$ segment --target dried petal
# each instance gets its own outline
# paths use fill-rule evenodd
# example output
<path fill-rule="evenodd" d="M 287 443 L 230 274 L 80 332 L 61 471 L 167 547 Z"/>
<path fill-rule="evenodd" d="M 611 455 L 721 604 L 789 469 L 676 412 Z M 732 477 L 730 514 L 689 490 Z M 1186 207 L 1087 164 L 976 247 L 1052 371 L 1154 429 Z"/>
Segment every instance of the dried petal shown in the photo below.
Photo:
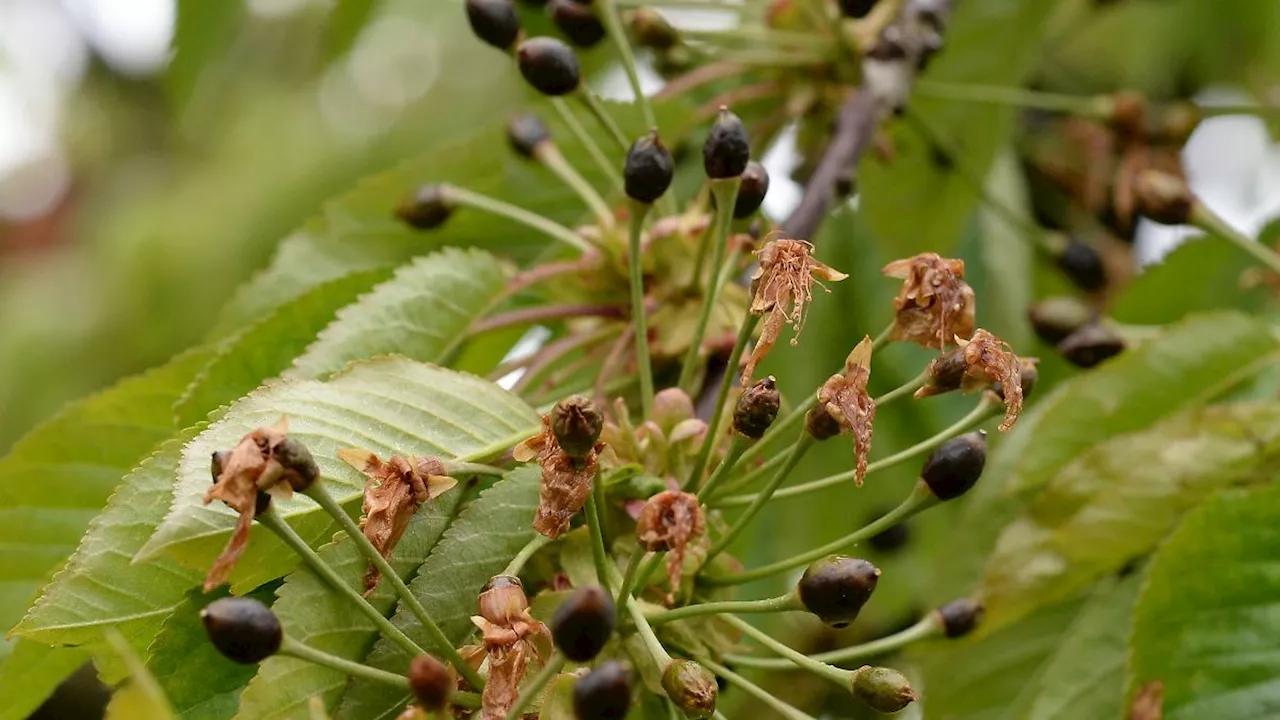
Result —
<path fill-rule="evenodd" d="M 544 416 L 542 433 L 517 445 L 512 456 L 519 461 L 536 459 L 542 470 L 539 505 L 532 525 L 536 531 L 552 539 L 558 538 L 568 530 L 571 518 L 583 507 L 591 491 L 598 469 L 598 455 L 606 446 L 599 441 L 581 458 L 573 458 L 561 448 L 551 427 L 551 417 Z"/>
<path fill-rule="evenodd" d="M 760 336 L 744 367 L 741 384 L 748 385 L 756 367 L 776 342 L 784 325 L 791 324 L 795 334 L 790 343 L 795 345 L 802 330 L 807 305 L 812 299 L 812 287 L 816 280 L 839 281 L 847 276 L 812 258 L 813 245 L 806 241 L 780 238 L 769 242 L 755 253 L 759 266 L 752 278 L 752 298 L 750 310 L 754 315 L 765 317 Z"/>
<path fill-rule="evenodd" d="M 492 578 L 481 593 L 477 602 L 480 615 L 471 617 L 472 621 L 481 631 L 489 665 L 489 674 L 482 697 L 482 720 L 503 720 L 518 697 L 519 687 L 532 658 L 541 656 L 538 643 L 549 648 L 550 636 L 548 628 L 529 614 L 527 597 L 518 578 L 508 575 L 499 575 Z"/>
<path fill-rule="evenodd" d="M 873 343 L 868 335 L 855 347 L 846 360 L 843 373 L 834 375 L 819 389 L 817 399 L 820 404 L 841 427 L 853 436 L 855 447 L 856 473 L 856 485 L 861 486 L 865 478 L 871 444 L 876 408 L 874 400 L 866 390 L 870 375 L 870 365 Z"/>
<path fill-rule="evenodd" d="M 1128 716 L 1128 720 L 1162 720 L 1165 691 L 1163 680 L 1154 680 L 1145 684 L 1140 688 L 1131 705 Z"/>
<path fill-rule="evenodd" d="M 527 671 L 530 660 L 530 656 L 522 643 L 509 647 L 494 648 L 488 652 L 489 670 L 487 681 L 482 695 L 481 720 L 504 720 L 518 697 L 520 683 Z"/>
<path fill-rule="evenodd" d="M 883 275 L 904 280 L 904 284 L 894 302 L 896 313 L 895 323 L 891 336 L 892 340 L 914 342 L 926 348 L 944 349 L 955 336 L 967 337 L 973 332 L 975 318 L 975 296 L 969 285 L 963 281 L 965 270 L 963 259 L 945 259 L 934 253 L 926 253 L 888 263 L 882 270 Z"/>
<path fill-rule="evenodd" d="M 442 461 L 434 457 L 409 459 L 396 455 L 384 462 L 370 451 L 347 448 L 339 451 L 339 457 L 367 476 L 364 492 L 363 514 L 359 524 L 363 533 L 384 558 L 388 559 L 404 533 L 411 519 L 421 505 L 455 486 L 457 481 L 447 475 L 447 469 Z M 365 578 L 366 596 L 374 590 L 380 578 L 380 571 L 370 563 Z"/>
<path fill-rule="evenodd" d="M 988 386 L 997 382 L 1001 384 L 1006 410 L 1000 429 L 1006 432 L 1011 429 L 1021 410 L 1023 398 L 1023 389 L 1021 379 L 1021 366 L 1017 358 L 1003 341 L 986 330 L 978 329 L 969 341 L 963 343 L 965 361 L 967 366 L 962 390 L 968 390 L 975 386 Z"/>
<path fill-rule="evenodd" d="M 673 589 L 679 586 L 684 558 L 690 543 L 705 534 L 705 522 L 702 509 L 696 496 L 689 493 L 667 490 L 652 496 L 641 511 L 636 528 L 638 543 L 648 552 L 668 552 L 667 564 L 669 580 Z"/>

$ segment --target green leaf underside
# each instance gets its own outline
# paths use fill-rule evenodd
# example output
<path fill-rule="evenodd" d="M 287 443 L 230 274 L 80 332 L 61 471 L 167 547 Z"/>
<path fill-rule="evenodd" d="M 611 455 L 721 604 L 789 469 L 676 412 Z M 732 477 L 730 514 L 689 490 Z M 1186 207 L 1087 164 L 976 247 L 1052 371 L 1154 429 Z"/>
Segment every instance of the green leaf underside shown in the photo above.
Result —
<path fill-rule="evenodd" d="M 132 557 L 145 543 L 164 516 L 172 497 L 173 483 L 183 445 L 199 432 L 196 428 L 168 441 L 127 476 L 102 513 L 96 518 L 65 568 L 58 574 L 14 632 L 43 643 L 82 646 L 100 656 L 99 671 L 107 682 L 119 681 L 124 671 L 106 643 L 105 632 L 115 629 L 136 652 L 145 651 L 170 614 L 183 600 L 187 591 L 199 583 L 202 574 L 163 557 L 146 563 L 132 564 Z"/>
<path fill-rule="evenodd" d="M 242 399 L 184 448 L 173 505 L 162 525 L 135 558 L 136 563 L 165 554 L 202 570 L 207 569 L 225 545 L 235 520 L 232 511 L 219 505 L 204 505 L 202 499 L 210 484 L 209 457 L 216 450 L 234 447 L 243 435 L 258 427 L 272 425 L 287 416 L 290 434 L 309 447 L 332 494 L 343 504 L 359 501 L 366 477 L 337 458 L 340 448 L 365 448 L 384 458 L 394 454 L 451 458 L 496 448 L 495 443 L 517 442 L 521 434 L 534 432 L 540 420 L 534 411 L 513 395 L 480 378 L 394 356 L 355 363 L 327 382 L 287 380 L 269 384 Z M 257 530 L 232 579 L 233 590 L 248 589 L 290 572 L 298 561 L 272 534 Z M 313 545 L 331 531 L 334 522 L 308 498 L 298 496 L 278 504 L 276 509 Z"/>
<path fill-rule="evenodd" d="M 513 556 L 533 538 L 532 519 L 538 503 L 540 472 L 535 465 L 527 465 L 514 470 L 468 505 L 450 526 L 418 572 L 410 588 L 452 643 L 462 644 L 474 629 L 469 618 L 475 613 L 478 594 L 492 576 L 502 571 Z M 352 682 L 342 703 L 338 717 L 368 719 L 394 718 L 403 707 L 406 698 L 377 684 L 358 680 Z M 367 664 L 394 672 L 404 672 L 410 659 L 399 647 L 382 638 L 366 659 Z M 399 608 L 394 618 L 395 624 L 430 651 L 426 637 L 415 617 L 404 608 Z"/>
<path fill-rule="evenodd" d="M 324 581 L 304 567 L 290 575 L 278 591 L 273 609 L 289 636 L 305 644 L 352 661 L 361 661 L 372 647 L 378 634 L 372 622 L 352 608 L 349 600 L 336 594 Z M 321 697 L 327 710 L 334 710 L 349 678 L 343 673 L 293 658 L 278 656 L 265 661 L 241 697 L 238 719 L 308 718 L 308 702 L 313 697 Z M 402 577 L 417 570 L 457 513 L 465 491 L 459 486 L 421 508 L 414 517 L 394 552 L 392 563 Z M 354 544 L 345 538 L 320 548 L 319 554 L 351 587 L 363 592 L 367 561 Z M 382 582 L 368 601 L 385 615 L 395 607 L 397 598 L 387 582 Z"/>
<path fill-rule="evenodd" d="M 1280 715 L 1280 655 L 1274 631 L 1280 623 L 1280 514 L 1280 485 L 1272 484 L 1249 491 L 1223 493 L 1191 513 L 1157 553 L 1136 606 L 1129 659 L 1128 692 L 1130 699 L 1147 681 L 1164 681 L 1164 720 L 1223 718 L 1234 720 L 1260 720 Z"/>
<path fill-rule="evenodd" d="M 174 720 L 175 714 L 164 692 L 154 676 L 136 653 L 115 632 L 108 632 L 109 642 L 118 655 L 120 661 L 128 670 L 128 679 L 125 684 L 115 689 L 106 708 L 104 720 L 133 720 L 139 718 L 150 720 Z"/>
<path fill-rule="evenodd" d="M 407 264 L 398 269 L 393 277 L 339 312 L 337 317 L 296 360 L 288 377 L 322 377 L 341 369 L 350 361 L 394 352 L 425 362 L 444 362 L 465 340 L 467 330 L 473 322 L 492 311 L 502 298 L 506 277 L 496 257 L 483 251 L 447 249 Z"/>
<path fill-rule="evenodd" d="M 1257 265 L 1252 256 L 1233 244 L 1219 238 L 1201 237 L 1181 244 L 1159 263 L 1144 269 L 1123 292 L 1109 314 L 1119 322 L 1133 324 L 1157 324 L 1175 321 L 1191 312 L 1230 307 L 1242 309 L 1255 309 L 1266 294 L 1261 287 L 1246 291 L 1242 287 L 1241 273 Z"/>
<path fill-rule="evenodd" d="M 336 312 L 389 275 L 385 269 L 352 273 L 315 287 L 306 293 L 277 308 L 265 318 L 242 329 L 219 346 L 218 355 L 206 365 L 175 406 L 174 410 L 182 428 L 203 420 L 210 411 L 232 402 L 260 385 L 264 380 L 280 375 L 298 355 L 303 352 L 321 330 L 333 321 Z"/>
<path fill-rule="evenodd" d="M 984 626 L 988 630 L 1007 623 L 1040 606 L 1055 603 L 1086 587 L 1101 575 L 1118 570 L 1132 559 L 1147 553 L 1175 526 L 1183 514 L 1217 489 L 1269 478 L 1271 464 L 1280 456 L 1280 404 L 1240 404 L 1190 410 L 1144 432 L 1123 436 L 1092 448 L 1061 470 L 1015 522 L 1005 528 L 988 563 L 979 590 L 988 608 Z"/>
<path fill-rule="evenodd" d="M 50 695 L 65 678 L 69 676 L 88 659 L 88 653 L 76 648 L 51 647 L 21 637 L 13 644 L 7 661 L 0 665 L 0 720 L 24 720 Z"/>

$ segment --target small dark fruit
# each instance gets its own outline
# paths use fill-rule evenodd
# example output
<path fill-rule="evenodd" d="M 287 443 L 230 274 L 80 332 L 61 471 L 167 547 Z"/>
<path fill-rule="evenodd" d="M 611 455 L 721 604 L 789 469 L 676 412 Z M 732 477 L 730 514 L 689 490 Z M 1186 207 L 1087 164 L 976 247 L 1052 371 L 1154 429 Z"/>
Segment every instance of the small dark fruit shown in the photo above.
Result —
<path fill-rule="evenodd" d="M 831 555 L 810 565 L 806 570 L 798 585 L 799 598 L 807 610 L 817 616 L 825 623 L 837 628 L 845 627 L 855 619 L 876 588 L 881 571 L 868 561 L 839 555 Z"/>
<path fill-rule="evenodd" d="M 535 37 L 520 43 L 516 53 L 518 66 L 522 75 L 529 84 L 542 93 L 551 96 L 561 96 L 571 93 L 579 87 L 580 79 L 580 69 L 577 56 L 573 49 L 559 40 L 549 37 Z"/>
<path fill-rule="evenodd" d="M 748 217 L 760 208 L 767 194 L 770 182 L 770 178 L 766 169 L 759 162 L 751 161 L 747 165 L 741 176 L 741 183 L 735 203 L 734 212 L 734 218 L 741 219 Z"/>
<path fill-rule="evenodd" d="M 396 216 L 411 227 L 422 230 L 431 230 L 439 227 L 447 221 L 455 209 L 454 203 L 448 198 L 446 186 L 439 184 L 429 184 L 421 187 L 401 202 L 396 211 Z"/>
<path fill-rule="evenodd" d="M 520 155 L 531 159 L 535 158 L 538 149 L 542 144 L 551 140 L 550 131 L 537 115 L 530 113 L 524 113 L 512 117 L 507 124 L 507 139 L 512 148 Z"/>
<path fill-rule="evenodd" d="M 946 637 L 953 638 L 961 637 L 971 632 L 981 620 L 983 612 L 982 605 L 967 598 L 961 598 L 950 602 L 935 610 Z"/>
<path fill-rule="evenodd" d="M 655 10 L 641 7 L 633 11 L 630 17 L 629 22 L 632 38 L 638 46 L 660 51 L 670 50 L 678 45 L 680 41 L 680 34 L 666 19 L 662 14 Z"/>
<path fill-rule="evenodd" d="M 201 618 L 210 640 L 222 655 L 238 663 L 251 664 L 260 662 L 278 651 L 283 641 L 283 632 L 281 624 L 270 608 L 257 600 L 240 597 L 229 597 L 214 601 L 200 611 Z"/>
<path fill-rule="evenodd" d="M 839 0 L 839 6 L 842 14 L 847 17 L 858 19 L 866 17 L 871 11 L 877 3 L 877 0 Z"/>
<path fill-rule="evenodd" d="M 487 44 L 502 50 L 510 49 L 515 43 L 519 35 L 521 28 L 512 0 L 466 0 L 466 11 L 471 28 L 477 37 Z"/>
<path fill-rule="evenodd" d="M 441 712 L 446 708 L 455 683 L 447 666 L 431 655 L 422 654 L 415 657 L 411 663 L 407 677 L 414 696 L 423 709 L 429 712 Z"/>
<path fill-rule="evenodd" d="M 1089 369 L 1121 353 L 1126 347 L 1124 340 L 1099 322 L 1091 322 L 1081 327 L 1059 343 L 1057 348 L 1064 358 L 1077 367 Z"/>
<path fill-rule="evenodd" d="M 895 552 L 905 547 L 910 539 L 910 526 L 905 522 L 900 522 L 872 536 L 868 540 L 869 546 L 878 552 L 887 554 Z M 876 515 L 876 519 L 886 513 L 882 512 Z"/>
<path fill-rule="evenodd" d="M 823 441 L 839 435 L 841 431 L 841 427 L 838 421 L 823 406 L 819 405 L 809 410 L 805 417 L 805 428 L 807 433 L 816 440 Z"/>
<path fill-rule="evenodd" d="M 677 659 L 668 664 L 662 675 L 661 684 L 670 699 L 690 718 L 696 720 L 709 717 L 715 712 L 718 696 L 718 686 L 715 676 L 699 663 L 687 660 Z"/>
<path fill-rule="evenodd" d="M 922 468 L 921 477 L 936 497 L 945 501 L 960 497 L 975 485 L 983 472 L 987 451 L 986 431 L 976 431 L 949 440 L 933 451 Z"/>
<path fill-rule="evenodd" d="M 589 6 L 573 0 L 550 0 L 547 9 L 553 22 L 573 44 L 582 47 L 591 47 L 599 43 L 606 35 L 605 27 Z"/>
<path fill-rule="evenodd" d="M 611 637 L 615 627 L 616 617 L 614 602 L 608 593 L 598 586 L 587 586 L 578 589 L 559 605 L 551 621 L 551 633 L 556 646 L 569 659 L 578 663 L 585 663 L 596 657 Z"/>
<path fill-rule="evenodd" d="M 302 492 L 308 489 L 320 476 L 319 468 L 307 447 L 301 442 L 291 437 L 287 437 L 274 448 L 273 455 L 275 459 L 284 469 L 284 477 L 295 492 Z"/>
<path fill-rule="evenodd" d="M 1074 237 L 1069 237 L 1056 259 L 1056 264 L 1073 283 L 1083 290 L 1091 292 L 1103 289 L 1107 284 L 1107 277 L 1102 258 L 1096 249 Z"/>
<path fill-rule="evenodd" d="M 623 720 L 629 711 L 632 697 L 632 678 L 630 669 L 624 663 L 617 661 L 607 661 L 588 674 L 577 679 L 573 688 L 573 708 L 577 720 Z"/>
<path fill-rule="evenodd" d="M 557 403 L 552 409 L 550 421 L 551 430 L 562 450 L 571 457 L 583 458 L 593 450 L 603 428 L 604 419 L 603 415 L 593 400 L 583 395 L 573 395 Z"/>
<path fill-rule="evenodd" d="M 624 164 L 624 189 L 629 198 L 642 203 L 652 203 L 664 194 L 671 185 L 674 174 L 674 161 L 671 153 L 660 140 L 657 130 L 655 129 L 634 142 L 629 149 Z"/>
<path fill-rule="evenodd" d="M 780 408 L 780 395 L 773 375 L 758 381 L 742 393 L 735 407 L 732 422 L 733 429 L 747 438 L 760 439 L 775 420 Z"/>
<path fill-rule="evenodd" d="M 740 118 L 727 108 L 722 106 L 706 140 L 703 151 L 705 172 L 710 179 L 726 179 L 738 177 L 745 171 L 750 158 L 749 138 L 745 127 Z"/>
<path fill-rule="evenodd" d="M 1030 306 L 1028 310 L 1028 318 L 1036 335 L 1046 342 L 1055 345 L 1093 320 L 1095 316 L 1095 312 L 1079 299 L 1069 296 L 1061 296 L 1044 299 Z"/>
<path fill-rule="evenodd" d="M 901 711 L 918 698 L 906 677 L 901 673 L 890 668 L 864 666 L 853 672 L 851 687 L 853 695 L 877 712 L 889 714 Z"/>

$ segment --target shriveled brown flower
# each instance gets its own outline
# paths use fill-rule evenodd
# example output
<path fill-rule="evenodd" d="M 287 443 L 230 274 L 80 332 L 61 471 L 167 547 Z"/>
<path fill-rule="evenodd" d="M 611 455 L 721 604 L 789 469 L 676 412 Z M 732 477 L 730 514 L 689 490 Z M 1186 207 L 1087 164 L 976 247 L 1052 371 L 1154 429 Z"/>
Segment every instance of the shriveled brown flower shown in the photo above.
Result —
<path fill-rule="evenodd" d="M 480 629 L 489 666 L 488 677 L 482 696 L 481 720 L 504 720 L 518 696 L 520 684 L 533 657 L 541 658 L 544 650 L 550 647 L 550 633 L 546 625 L 532 617 L 529 612 L 527 598 L 518 577 L 500 574 L 491 579 L 478 598 L 478 614 L 470 619 Z"/>
<path fill-rule="evenodd" d="M 578 458 L 572 457 L 561 448 L 552 429 L 550 416 L 543 416 L 543 431 L 516 446 L 513 451 L 513 458 L 520 463 L 536 459 L 542 471 L 539 503 L 532 526 L 538 532 L 552 539 L 558 538 L 568 530 L 571 519 L 584 505 L 592 489 L 598 469 L 598 455 L 606 446 L 598 440 L 586 454 Z"/>
<path fill-rule="evenodd" d="M 1165 693 L 1164 682 L 1160 680 L 1154 680 L 1144 684 L 1135 696 L 1129 709 L 1128 720 L 1162 720 Z"/>
<path fill-rule="evenodd" d="M 207 592 L 224 582 L 247 546 L 251 527 L 260 502 L 260 491 L 286 499 L 291 496 L 294 488 L 303 489 L 318 478 L 318 470 L 304 446 L 287 437 L 287 419 L 283 416 L 275 426 L 258 428 L 244 436 L 232 451 L 217 454 L 217 473 L 213 485 L 204 496 L 204 505 L 220 499 L 240 515 L 229 542 L 208 573 L 203 589 Z"/>
<path fill-rule="evenodd" d="M 767 242 L 756 254 L 758 267 L 752 277 L 750 312 L 765 318 L 757 341 L 745 365 L 741 380 L 743 386 L 748 385 L 756 368 L 777 341 L 784 326 L 791 323 L 795 334 L 790 343 L 795 345 L 802 330 L 807 304 L 812 300 L 812 287 L 815 281 L 825 280 L 833 282 L 845 279 L 846 275 L 818 261 L 812 256 L 814 249 L 812 244 L 803 240 L 780 238 Z"/>
<path fill-rule="evenodd" d="M 852 435 L 855 447 L 856 475 L 856 485 L 861 486 L 865 478 L 877 406 L 867 390 L 873 344 L 870 337 L 865 336 L 848 356 L 842 373 L 831 376 L 818 390 L 817 401 L 841 427 Z"/>
<path fill-rule="evenodd" d="M 975 298 L 973 290 L 964 280 L 965 268 L 963 260 L 943 258 L 935 253 L 926 253 L 891 262 L 882 269 L 883 275 L 904 280 L 904 284 L 894 302 L 896 316 L 891 336 L 892 340 L 914 342 L 924 347 L 940 350 L 952 342 L 955 336 L 967 337 L 973 332 L 975 320 Z"/>
<path fill-rule="evenodd" d="M 339 457 L 367 476 L 364 492 L 363 514 L 359 523 L 363 533 L 383 557 L 389 560 L 392 553 L 419 507 L 455 486 L 456 480 L 448 476 L 444 463 L 436 457 L 408 458 L 396 455 L 384 461 L 368 450 L 346 448 L 339 451 Z M 371 562 L 365 576 L 366 596 L 373 592 L 381 576 L 380 571 Z"/>
<path fill-rule="evenodd" d="M 668 490 L 658 493 L 650 498 L 643 507 L 637 520 L 636 532 L 639 545 L 645 550 L 651 552 L 667 552 L 667 570 L 672 589 L 678 588 L 681 579 L 683 562 L 690 543 L 704 535 L 706 527 L 703 512 L 697 496 L 684 492 Z"/>
<path fill-rule="evenodd" d="M 988 388 L 999 382 L 1006 409 L 1005 417 L 1000 427 L 1003 432 L 1011 429 L 1021 411 L 1023 400 L 1022 370 L 1024 365 L 1004 342 L 984 329 L 978 329 L 969 340 L 955 339 L 961 348 L 931 362 L 928 372 L 931 379 L 913 395 L 918 398 L 940 394 L 959 388 L 963 393 Z"/>

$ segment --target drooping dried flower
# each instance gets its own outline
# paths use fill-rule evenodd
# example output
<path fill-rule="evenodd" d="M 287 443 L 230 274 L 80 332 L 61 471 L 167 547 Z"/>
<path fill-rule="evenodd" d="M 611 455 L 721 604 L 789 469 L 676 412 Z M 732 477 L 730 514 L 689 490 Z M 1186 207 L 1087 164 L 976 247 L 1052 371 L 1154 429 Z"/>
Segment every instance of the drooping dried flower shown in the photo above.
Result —
<path fill-rule="evenodd" d="M 1129 709 L 1128 720 L 1162 720 L 1165 693 L 1164 682 L 1160 680 L 1154 680 L 1144 684 L 1135 696 Z"/>
<path fill-rule="evenodd" d="M 904 280 L 904 284 L 894 302 L 896 316 L 891 338 L 896 341 L 909 341 L 931 349 L 944 349 L 955 336 L 967 337 L 973 332 L 975 320 L 975 297 L 972 289 L 964 280 L 964 260 L 943 258 L 934 253 L 926 253 L 891 262 L 882 269 L 883 275 Z"/>
<path fill-rule="evenodd" d="M 389 559 L 410 521 L 421 505 L 438 496 L 457 485 L 456 480 L 447 475 L 447 469 L 440 459 L 433 457 L 407 459 L 396 454 L 384 462 L 370 451 L 347 448 L 339 451 L 339 457 L 367 476 L 364 492 L 363 514 L 359 523 L 363 533 L 384 558 Z M 374 591 L 381 575 L 377 567 L 370 563 L 365 578 L 366 596 Z"/>
<path fill-rule="evenodd" d="M 636 532 L 639 545 L 648 552 L 668 552 L 667 563 L 668 576 L 673 590 L 679 586 L 684 558 L 690 543 L 704 535 L 706 527 L 703 512 L 697 497 L 693 494 L 670 490 L 658 493 L 650 498 L 643 507 L 637 520 Z"/>
<path fill-rule="evenodd" d="M 760 336 L 744 367 L 741 384 L 748 385 L 756 367 L 777 341 L 784 326 L 791 323 L 795 334 L 791 341 L 794 346 L 802 329 L 807 305 L 812 300 L 812 287 L 816 279 L 834 282 L 848 277 L 813 258 L 813 245 L 808 241 L 780 238 L 769 242 L 755 254 L 759 265 L 752 277 L 750 313 L 765 317 Z"/>
<path fill-rule="evenodd" d="M 582 457 L 574 458 L 562 449 L 552 428 L 551 416 L 543 416 L 543 431 L 516 446 L 513 451 L 513 458 L 520 463 L 536 459 L 542 471 L 539 504 L 532 524 L 536 531 L 552 539 L 558 538 L 568 530 L 571 518 L 583 507 L 592 489 L 598 469 L 598 455 L 606 445 L 598 440 Z"/>
<path fill-rule="evenodd" d="M 1004 342 L 984 329 L 978 329 L 968 341 L 956 337 L 960 348 L 931 362 L 928 371 L 930 378 L 927 384 L 915 392 L 914 396 L 920 398 L 943 393 L 956 389 L 966 392 L 988 388 L 998 383 L 1006 409 L 1005 417 L 999 429 L 1007 432 L 1014 424 L 1021 410 L 1023 399 L 1022 369 L 1024 365 Z"/>
<path fill-rule="evenodd" d="M 478 597 L 478 614 L 470 619 L 480 629 L 489 666 L 488 678 L 482 696 L 481 720 L 504 720 L 518 696 L 520 684 L 532 659 L 543 656 L 543 650 L 550 647 L 551 639 L 548 627 L 530 615 L 527 598 L 518 577 L 507 575 L 499 575 L 492 578 Z"/>
<path fill-rule="evenodd" d="M 847 357 L 843 372 L 832 376 L 818 389 L 817 402 L 847 431 L 853 436 L 855 447 L 856 473 L 856 485 L 861 486 L 865 478 L 876 410 L 874 399 L 868 394 L 867 387 L 870 376 L 870 365 L 873 343 L 870 337 L 866 336 Z"/>
<path fill-rule="evenodd" d="M 294 490 L 303 490 L 319 477 L 319 470 L 306 448 L 299 442 L 287 437 L 287 419 L 283 416 L 274 427 L 259 428 L 243 436 L 233 450 L 216 454 L 213 469 L 216 474 L 213 485 L 204 496 L 204 505 L 220 499 L 240 515 L 229 542 L 208 573 L 204 585 L 206 593 L 223 583 L 246 548 L 253 519 L 258 512 L 265 511 L 267 504 L 260 499 L 260 491 L 287 499 Z"/>

